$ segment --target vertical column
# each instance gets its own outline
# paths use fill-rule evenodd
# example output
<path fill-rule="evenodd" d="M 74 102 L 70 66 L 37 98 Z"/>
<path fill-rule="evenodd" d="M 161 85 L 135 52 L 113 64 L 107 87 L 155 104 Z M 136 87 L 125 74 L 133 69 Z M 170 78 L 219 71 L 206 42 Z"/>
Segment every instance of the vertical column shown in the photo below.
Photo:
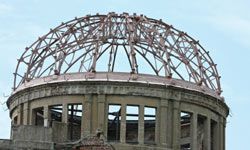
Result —
<path fill-rule="evenodd" d="M 50 117 L 49 107 L 48 106 L 44 106 L 43 108 L 44 110 L 43 114 L 44 122 L 44 127 L 49 127 L 49 123 Z"/>
<path fill-rule="evenodd" d="M 91 117 L 92 112 L 91 114 L 91 112 L 92 108 L 91 110 L 92 102 L 92 95 L 88 94 L 89 95 L 85 95 L 85 101 L 83 107 L 83 112 L 82 116 L 84 116 L 84 120 L 85 120 L 82 125 L 83 133 L 82 131 L 82 136 L 86 136 L 91 134 L 91 121 L 92 123 Z"/>
<path fill-rule="evenodd" d="M 173 106 L 173 132 L 172 139 L 173 137 L 172 141 L 173 143 L 172 142 L 173 148 L 175 150 L 179 150 L 180 148 L 180 105 L 179 101 L 174 101 Z"/>
<path fill-rule="evenodd" d="M 30 111 L 30 115 L 31 113 L 30 118 L 30 125 L 35 125 L 35 113 L 34 109 L 31 108 Z"/>
<path fill-rule="evenodd" d="M 18 108 L 18 113 L 17 124 L 20 125 L 22 124 L 23 118 L 23 104 L 19 104 L 17 110 Z"/>
<path fill-rule="evenodd" d="M 125 143 L 126 141 L 126 104 L 122 104 L 121 107 L 121 122 L 120 135 L 120 139 L 121 143 Z"/>
<path fill-rule="evenodd" d="M 23 104 L 23 123 L 24 125 L 28 125 L 29 123 L 29 102 L 27 102 Z"/>
<path fill-rule="evenodd" d="M 67 124 L 68 122 L 68 104 L 67 103 L 63 103 L 62 108 L 63 106 L 62 111 L 62 122 Z"/>
<path fill-rule="evenodd" d="M 106 96 L 104 95 L 98 95 L 98 129 L 100 129 L 103 133 L 105 129 L 104 123 L 105 125 L 105 102 Z"/>
<path fill-rule="evenodd" d="M 223 149 L 224 150 L 226 149 L 226 141 L 225 143 L 226 139 L 226 131 L 225 133 L 226 125 L 226 120 L 227 119 L 223 118 L 223 146 L 224 144 Z"/>
<path fill-rule="evenodd" d="M 207 117 L 205 121 L 205 134 L 204 137 L 205 135 L 204 139 L 205 141 L 204 145 L 206 149 L 207 150 L 211 150 L 211 121 L 210 117 Z"/>
<path fill-rule="evenodd" d="M 220 135 L 219 131 L 219 120 L 217 120 L 218 122 L 214 122 L 212 127 L 213 133 L 213 137 L 212 135 L 213 139 L 212 140 L 213 144 L 213 148 L 211 149 L 216 150 L 220 150 L 219 146 L 220 148 L 220 143 L 219 138 L 220 140 L 219 135 Z"/>
<path fill-rule="evenodd" d="M 68 131 L 68 103 L 63 103 L 62 106 L 62 123 L 64 123 L 64 128 L 62 130 L 64 131 L 61 131 L 65 133 L 64 134 L 60 134 L 62 135 L 62 139 L 66 140 L 65 141 L 69 138 L 68 135 L 69 134 Z"/>
<path fill-rule="evenodd" d="M 105 109 L 104 109 L 106 113 L 104 115 L 105 119 L 104 122 L 105 120 L 104 129 L 104 136 L 107 137 L 107 141 L 108 139 L 108 123 L 109 125 L 108 121 L 109 113 L 108 115 L 109 111 L 109 103 L 107 102 L 106 104 L 106 100 L 104 105 L 105 107 Z"/>
<path fill-rule="evenodd" d="M 163 145 L 167 145 L 167 128 L 169 128 L 167 124 L 168 120 L 167 122 L 168 118 L 168 100 L 164 99 L 161 99 L 160 112 L 160 119 L 157 120 L 160 121 L 160 144 Z"/>
<path fill-rule="evenodd" d="M 144 105 L 140 105 L 139 108 L 139 122 L 138 126 L 139 124 L 138 129 L 139 129 L 138 132 L 139 130 L 138 139 L 139 144 L 144 144 Z"/>
<path fill-rule="evenodd" d="M 173 136 L 172 138 L 173 132 L 173 127 L 174 129 L 173 124 L 174 126 L 173 121 L 173 104 L 171 100 L 168 100 L 168 105 L 167 114 L 168 112 L 167 121 L 167 134 L 168 132 L 167 137 L 167 144 L 168 146 L 166 147 L 171 148 L 173 147 L 172 143 L 173 145 Z"/>
<path fill-rule="evenodd" d="M 219 140 L 220 141 L 219 144 L 220 142 L 219 146 L 220 144 L 219 150 L 224 150 L 224 123 L 223 118 L 224 117 L 220 116 L 219 121 Z"/>
<path fill-rule="evenodd" d="M 158 121 L 161 115 L 159 110 L 157 108 L 156 111 L 156 116 L 155 120 L 156 118 L 155 127 L 155 142 L 158 146 L 160 143 L 160 122 Z"/>
<path fill-rule="evenodd" d="M 197 150 L 197 123 L 198 125 L 197 118 L 197 114 L 195 113 L 193 113 L 191 119 L 191 140 L 192 138 L 191 143 L 191 149 L 193 150 Z"/>

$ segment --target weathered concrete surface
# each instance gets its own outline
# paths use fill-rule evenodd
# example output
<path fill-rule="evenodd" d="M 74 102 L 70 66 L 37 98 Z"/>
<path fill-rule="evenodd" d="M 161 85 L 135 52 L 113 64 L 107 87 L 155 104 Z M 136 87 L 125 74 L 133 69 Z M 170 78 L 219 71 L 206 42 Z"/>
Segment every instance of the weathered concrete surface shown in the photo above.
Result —
<path fill-rule="evenodd" d="M 0 140 L 0 149 L 3 150 L 54 150 L 54 143 L 50 142 L 34 141 L 30 141 L 14 140 Z"/>
<path fill-rule="evenodd" d="M 10 150 L 14 148 L 12 146 L 13 144 L 11 140 L 4 139 L 0 139 L 0 149 L 3 150 Z"/>
<path fill-rule="evenodd" d="M 227 106 L 223 100 L 208 93 L 200 87 L 200 91 L 192 86 L 194 85 L 186 86 L 187 83 L 180 82 L 183 87 L 180 87 L 179 83 L 171 83 L 172 85 L 165 83 L 161 84 L 162 79 L 157 80 L 155 77 L 150 78 L 144 77 L 152 82 L 130 81 L 125 82 L 125 79 L 118 81 L 110 78 L 106 81 L 90 79 L 80 79 L 63 81 L 56 78 L 44 84 L 33 85 L 29 85 L 25 88 L 21 89 L 10 97 L 9 102 L 10 115 L 14 123 L 14 118 L 23 118 L 18 120 L 16 124 L 23 125 L 29 124 L 25 130 L 21 127 L 13 130 L 12 136 L 14 141 L 28 141 L 32 143 L 36 142 L 67 143 L 69 119 L 68 106 L 79 103 L 82 107 L 81 126 L 76 130 L 82 138 L 89 135 L 93 135 L 97 129 L 102 131 L 105 137 L 107 137 L 108 127 L 108 105 L 117 104 L 121 106 L 121 116 L 120 136 L 120 140 L 115 143 L 110 143 L 118 150 L 134 149 L 147 150 L 152 149 L 159 150 L 163 149 L 172 150 L 180 150 L 180 147 L 190 144 L 192 150 L 196 150 L 200 147 L 200 143 L 204 143 L 206 149 L 211 150 L 211 146 L 217 150 L 224 150 L 223 146 L 225 145 L 224 129 L 226 125 L 226 120 L 229 110 Z M 126 110 L 129 105 L 137 106 L 140 108 L 138 114 L 138 143 L 129 144 L 126 140 L 126 134 L 129 128 L 126 124 Z M 153 144 L 144 143 L 144 107 L 151 107 L 156 108 L 155 133 L 155 138 Z M 191 115 L 190 128 L 190 136 L 181 138 L 181 112 L 186 112 Z M 61 122 L 53 122 L 50 117 L 50 107 L 61 105 Z M 40 115 L 44 122 L 44 127 L 36 127 L 34 121 L 34 110 L 41 108 L 44 110 Z M 202 126 L 198 124 L 200 115 L 202 118 Z M 5 141 L 2 145 L 7 145 L 12 142 Z M 198 127 L 205 128 L 199 131 Z M 210 131 L 216 134 L 211 135 Z M 216 144 L 211 145 L 211 141 Z M 68 74 L 67 78 L 71 78 Z M 197 138 L 201 136 L 205 138 Z M 36 135 L 36 137 L 31 136 Z"/>
<path fill-rule="evenodd" d="M 3 150 L 36 150 L 50 150 L 54 149 L 54 144 L 52 141 L 52 130 L 51 128 L 47 128 L 40 126 L 20 125 L 15 125 L 13 126 L 12 127 L 12 139 L 10 140 L 0 140 L 0 149 Z"/>
<path fill-rule="evenodd" d="M 21 125 L 19 126 L 12 126 L 12 135 L 14 140 L 27 141 L 39 141 L 52 142 L 52 128 L 49 128 L 41 126 L 22 125 Z"/>
<path fill-rule="evenodd" d="M 53 138 L 53 142 L 63 142 L 67 141 L 68 133 L 67 135 L 68 127 L 66 123 L 58 122 L 53 122 L 52 127 L 53 134 L 52 132 L 53 137 L 51 138 Z"/>

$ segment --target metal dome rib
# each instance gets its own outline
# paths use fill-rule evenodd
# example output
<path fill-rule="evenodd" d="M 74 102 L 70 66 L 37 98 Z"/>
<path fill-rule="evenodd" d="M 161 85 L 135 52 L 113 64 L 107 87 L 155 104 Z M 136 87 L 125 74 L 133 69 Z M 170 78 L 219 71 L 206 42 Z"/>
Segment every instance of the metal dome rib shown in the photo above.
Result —
<path fill-rule="evenodd" d="M 220 81 L 220 77 L 217 72 L 216 65 L 212 60 L 207 51 L 195 40 L 185 33 L 176 29 L 160 20 L 151 19 L 143 15 L 130 15 L 126 13 L 120 14 L 110 13 L 106 15 L 88 15 L 81 18 L 77 18 L 62 24 L 55 28 L 51 29 L 49 33 L 41 37 L 29 47 L 27 47 L 18 62 L 16 70 L 14 74 L 14 90 L 23 83 L 28 82 L 33 79 L 54 74 L 58 75 L 75 72 L 99 72 L 97 65 L 101 65 L 104 70 L 100 71 L 113 72 L 119 72 L 122 64 L 117 64 L 117 56 L 122 53 L 127 57 L 122 58 L 128 63 L 131 74 L 139 74 L 141 70 L 152 70 L 148 73 L 160 76 L 164 76 L 167 78 L 175 78 L 196 83 L 207 87 L 215 91 L 219 94 L 221 93 Z M 106 67 L 103 67 L 103 62 L 99 61 L 106 56 Z M 146 66 L 141 63 L 142 59 L 148 65 Z"/>

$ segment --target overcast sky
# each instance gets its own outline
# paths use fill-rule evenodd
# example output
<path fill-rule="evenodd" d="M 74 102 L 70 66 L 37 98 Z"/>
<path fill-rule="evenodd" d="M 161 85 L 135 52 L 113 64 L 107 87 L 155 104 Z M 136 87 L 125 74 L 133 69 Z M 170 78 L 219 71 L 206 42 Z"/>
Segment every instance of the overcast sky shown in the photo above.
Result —
<path fill-rule="evenodd" d="M 72 19 L 77 16 L 79 17 L 91 14 L 113 12 L 121 13 L 124 12 L 143 14 L 149 17 L 157 19 L 161 19 L 165 22 L 172 25 L 177 28 L 186 32 L 195 39 L 200 41 L 200 43 L 205 49 L 209 51 L 213 59 L 218 65 L 219 72 L 222 77 L 221 82 L 223 90 L 222 94 L 231 109 L 227 125 L 227 150 L 244 150 L 249 147 L 250 123 L 250 118 L 247 111 L 250 104 L 250 47 L 250 1 L 245 0 L 212 0 L 208 1 L 202 0 L 177 0 L 173 1 L 167 0 L 91 0 L 87 1 L 83 0 L 73 0 L 69 1 L 63 0 L 18 0 L 14 1 L 0 0 L 0 94 L 1 104 L 7 99 L 4 96 L 10 95 L 13 82 L 13 73 L 17 64 L 17 60 L 23 52 L 25 47 L 29 46 L 41 36 L 47 33 L 50 28 L 54 28 L 61 23 Z M 0 138 L 9 138 L 10 122 L 5 104 L 0 107 Z"/>

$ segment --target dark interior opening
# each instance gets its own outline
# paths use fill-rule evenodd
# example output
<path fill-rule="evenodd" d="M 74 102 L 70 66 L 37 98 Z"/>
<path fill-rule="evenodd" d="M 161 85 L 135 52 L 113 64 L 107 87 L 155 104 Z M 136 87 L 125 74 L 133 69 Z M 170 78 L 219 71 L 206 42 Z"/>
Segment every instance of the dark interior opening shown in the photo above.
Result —
<path fill-rule="evenodd" d="M 121 105 L 115 104 L 110 104 L 108 110 L 109 108 L 108 113 L 108 132 L 107 137 L 108 135 L 108 141 L 112 141 L 119 142 L 120 140 L 120 133 L 121 111 Z"/>
<path fill-rule="evenodd" d="M 144 107 L 144 143 L 147 144 L 151 144 L 155 143 L 155 137 L 156 121 L 156 108 L 152 107 Z"/>
<path fill-rule="evenodd" d="M 43 114 L 44 116 L 44 111 L 43 107 L 41 107 L 33 109 L 33 113 L 35 118 L 34 117 L 34 122 L 36 126 L 44 126 L 44 118 Z"/>
<path fill-rule="evenodd" d="M 82 112 L 82 104 L 69 104 L 68 107 L 68 139 L 72 141 L 73 141 L 77 140 L 81 138 L 81 128 Z"/>
<path fill-rule="evenodd" d="M 137 106 L 128 105 L 126 108 L 126 142 L 129 143 L 138 143 L 138 127 L 139 111 L 139 107 Z"/>
<path fill-rule="evenodd" d="M 62 105 L 54 105 L 49 107 L 50 117 L 50 126 L 52 126 L 53 122 L 56 122 L 54 121 L 58 122 L 62 122 Z"/>
<path fill-rule="evenodd" d="M 191 150 L 191 148 L 190 143 L 186 144 L 181 145 L 181 150 Z"/>
<path fill-rule="evenodd" d="M 191 113 L 185 112 L 181 112 L 180 116 L 181 118 L 180 117 L 181 133 L 181 150 L 190 150 L 191 148 L 190 141 L 191 143 L 190 139 L 191 131 Z"/>
<path fill-rule="evenodd" d="M 18 116 L 15 116 L 13 120 L 13 125 L 17 125 L 18 120 Z"/>

